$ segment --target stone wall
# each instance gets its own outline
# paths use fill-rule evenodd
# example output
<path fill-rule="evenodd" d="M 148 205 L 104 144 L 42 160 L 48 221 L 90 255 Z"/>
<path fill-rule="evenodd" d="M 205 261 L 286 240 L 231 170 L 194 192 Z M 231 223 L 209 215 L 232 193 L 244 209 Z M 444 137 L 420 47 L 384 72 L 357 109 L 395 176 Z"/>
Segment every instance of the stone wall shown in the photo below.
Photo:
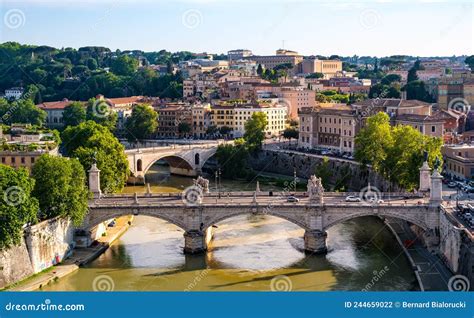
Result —
<path fill-rule="evenodd" d="M 32 266 L 26 246 L 25 242 L 22 239 L 20 245 L 11 247 L 11 248 L 4 250 L 0 250 L 0 289 L 30 276 L 34 274 L 33 266 Z"/>
<path fill-rule="evenodd" d="M 25 231 L 25 240 L 30 257 L 31 262 L 35 273 L 36 273 L 55 265 L 60 262 L 71 254 L 74 247 L 74 228 L 69 220 L 59 218 L 55 218 L 35 225 Z"/>
<path fill-rule="evenodd" d="M 466 276 L 470 281 L 471 286 L 474 286 L 474 275 L 473 271 L 474 265 L 474 242 L 472 236 L 468 234 L 465 230 L 458 228 L 445 212 L 441 208 L 440 217 L 440 251 L 441 257 L 450 270 L 454 273 Z"/>
<path fill-rule="evenodd" d="M 316 168 L 323 160 L 323 156 L 301 153 L 296 153 L 280 150 L 263 150 L 256 155 L 251 157 L 250 164 L 254 170 L 281 174 L 293 176 L 295 168 L 298 178 L 308 179 L 314 173 Z M 352 162 L 337 158 L 328 157 L 330 168 L 333 172 L 330 183 L 334 184 L 343 178 L 347 179 L 347 188 L 353 190 L 359 190 L 366 186 L 370 180 L 371 186 L 377 187 L 381 191 L 386 193 L 390 189 L 391 192 L 397 192 L 402 190 L 393 185 L 391 186 L 377 174 L 363 169 L 357 162 Z"/>
<path fill-rule="evenodd" d="M 69 256 L 74 246 L 74 229 L 70 221 L 58 218 L 54 218 L 37 224 L 29 228 L 25 229 L 24 236 L 20 244 L 5 250 L 0 251 L 0 289 L 42 271 L 60 262 Z"/>

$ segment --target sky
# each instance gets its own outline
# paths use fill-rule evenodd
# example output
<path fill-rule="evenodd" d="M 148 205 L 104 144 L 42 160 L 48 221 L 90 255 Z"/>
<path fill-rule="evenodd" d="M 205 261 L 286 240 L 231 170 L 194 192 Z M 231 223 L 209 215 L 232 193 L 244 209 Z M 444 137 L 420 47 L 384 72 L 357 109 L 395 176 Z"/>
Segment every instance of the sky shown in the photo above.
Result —
<path fill-rule="evenodd" d="M 0 0 L 0 42 L 15 41 L 23 44 L 46 45 L 57 47 L 105 46 L 113 50 L 136 49 L 146 51 L 157 51 L 163 49 L 174 51 L 185 50 L 195 52 L 224 53 L 233 49 L 250 49 L 257 55 L 272 54 L 279 48 L 294 50 L 305 55 L 329 55 L 336 54 L 344 56 L 360 55 L 383 56 L 402 54 L 417 56 L 445 56 L 474 54 L 474 1 L 412 0 L 371 0 L 359 1 L 321 0 L 137 0 Z"/>

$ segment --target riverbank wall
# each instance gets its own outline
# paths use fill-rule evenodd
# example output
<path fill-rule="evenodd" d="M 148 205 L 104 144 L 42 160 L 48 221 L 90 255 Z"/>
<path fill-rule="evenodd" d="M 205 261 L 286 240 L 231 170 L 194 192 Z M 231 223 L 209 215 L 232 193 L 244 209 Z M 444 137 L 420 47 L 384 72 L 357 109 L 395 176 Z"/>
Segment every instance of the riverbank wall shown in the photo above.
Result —
<path fill-rule="evenodd" d="M 317 167 L 322 164 L 325 157 L 323 156 L 294 151 L 282 150 L 266 150 L 264 149 L 251 157 L 249 162 L 254 171 L 258 172 L 262 171 L 293 176 L 296 171 L 297 178 L 307 179 L 314 174 Z M 396 186 L 385 181 L 381 176 L 376 173 L 372 172 L 367 168 L 363 168 L 359 163 L 341 158 L 327 157 L 329 160 L 329 168 L 332 172 L 330 180 L 330 184 L 343 184 L 346 189 L 352 189 L 359 190 L 367 186 L 369 182 L 374 187 L 383 192 L 397 192 L 403 190 Z"/>
<path fill-rule="evenodd" d="M 134 216 L 124 216 L 116 220 L 116 225 L 113 227 L 106 227 L 106 232 L 90 246 L 83 248 L 76 246 L 67 257 L 60 263 L 48 268 L 48 269 L 38 273 L 24 276 L 23 280 L 14 282 L 7 290 L 12 291 L 33 291 L 74 272 L 79 269 L 79 267 L 92 261 L 108 249 L 111 244 L 117 240 L 120 236 L 124 234 L 131 224 Z"/>
<path fill-rule="evenodd" d="M 62 218 L 56 218 L 47 220 L 29 227 L 24 230 L 24 235 L 19 245 L 6 249 L 0 251 L 0 288 L 4 288 L 7 286 L 43 271 L 61 262 L 69 256 L 70 256 L 74 247 L 74 229 L 70 221 Z"/>

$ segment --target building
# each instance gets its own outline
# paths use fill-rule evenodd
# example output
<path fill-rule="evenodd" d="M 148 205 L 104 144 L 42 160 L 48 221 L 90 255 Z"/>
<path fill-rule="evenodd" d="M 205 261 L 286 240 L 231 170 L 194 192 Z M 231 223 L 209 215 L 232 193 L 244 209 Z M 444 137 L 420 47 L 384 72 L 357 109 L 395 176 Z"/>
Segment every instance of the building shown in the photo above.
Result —
<path fill-rule="evenodd" d="M 464 145 L 447 145 L 443 146 L 442 151 L 444 159 L 444 172 L 449 176 L 456 179 L 467 180 L 472 180 L 474 177 L 474 145 L 462 144 Z"/>
<path fill-rule="evenodd" d="M 206 137 L 208 128 L 211 124 L 211 120 L 210 116 L 211 108 L 210 104 L 198 104 L 192 106 L 191 110 L 192 116 L 192 133 L 193 137 L 198 138 L 202 138 Z"/>
<path fill-rule="evenodd" d="M 285 129 L 287 117 L 287 109 L 285 106 L 278 103 L 278 99 L 263 102 L 261 101 L 236 106 L 233 111 L 234 117 L 233 136 L 236 138 L 243 137 L 245 130 L 245 123 L 250 119 L 254 113 L 263 112 L 267 117 L 268 124 L 265 130 L 266 137 L 279 136 L 283 131 Z"/>
<path fill-rule="evenodd" d="M 163 105 L 155 106 L 154 109 L 158 114 L 158 125 L 156 133 L 156 137 L 161 138 L 180 138 L 188 136 L 192 134 L 192 112 L 190 104 L 178 103 L 168 103 Z"/>
<path fill-rule="evenodd" d="M 465 73 L 454 74 L 451 76 L 446 76 L 439 79 L 438 86 L 438 97 L 437 101 L 440 108 L 445 109 L 450 108 L 449 106 L 452 101 L 455 100 L 453 103 L 457 103 L 462 102 L 466 103 L 470 105 L 474 105 L 474 73 L 467 72 Z M 456 108 L 462 107 L 463 106 L 458 104 Z M 451 105 L 452 108 L 454 105 Z"/>
<path fill-rule="evenodd" d="M 342 61 L 336 60 L 330 60 L 308 59 L 304 59 L 301 63 L 301 73 L 305 74 L 318 73 L 322 73 L 325 79 L 330 79 L 328 78 L 336 77 L 337 74 L 342 72 Z"/>
<path fill-rule="evenodd" d="M 251 50 L 243 49 L 238 49 L 236 50 L 229 50 L 227 54 L 229 62 L 231 62 L 245 58 L 253 55 Z"/>
<path fill-rule="evenodd" d="M 342 153 L 353 153 L 355 148 L 355 136 L 359 129 L 356 112 L 352 107 L 344 104 L 330 103 L 322 103 L 315 107 L 308 107 L 300 109 L 298 113 L 299 114 L 300 122 L 298 146 L 309 149 L 316 148 L 322 148 L 336 151 Z"/>
<path fill-rule="evenodd" d="M 35 133 L 31 133 L 31 128 L 27 125 L 12 125 L 7 133 L 3 133 L 0 127 L 0 163 L 15 168 L 25 168 L 30 171 L 37 160 L 42 154 L 58 155 L 58 145 L 54 139 L 53 134 L 49 131 L 38 131 Z"/>
<path fill-rule="evenodd" d="M 293 67 L 289 75 L 299 73 L 300 64 L 303 60 L 303 56 L 298 54 L 297 52 L 286 50 L 280 50 L 282 49 L 276 51 L 276 55 L 262 56 L 257 56 L 255 55 L 244 57 L 245 59 L 249 59 L 256 62 L 258 64 L 267 69 L 274 69 L 277 65 L 286 64 L 291 64 Z"/>
<path fill-rule="evenodd" d="M 55 129 L 61 128 L 64 126 L 63 119 L 63 114 L 65 107 L 74 102 L 67 99 L 63 99 L 62 101 L 44 102 L 35 106 L 45 111 L 47 115 L 46 120 L 46 126 L 50 128 Z"/>
<path fill-rule="evenodd" d="M 24 92 L 24 88 L 22 87 L 11 87 L 13 88 L 6 89 L 5 92 L 5 98 L 9 100 L 16 100 L 20 99 Z"/>
<path fill-rule="evenodd" d="M 183 81 L 183 98 L 188 100 L 192 99 L 197 98 L 209 99 L 212 93 L 218 89 L 218 86 L 216 78 L 210 74 L 197 74 Z"/>
<path fill-rule="evenodd" d="M 304 107 L 314 107 L 316 104 L 316 92 L 305 88 L 297 88 L 281 87 L 281 89 L 276 91 L 276 95 L 280 98 L 280 103 L 286 105 L 288 109 L 288 116 L 291 120 L 297 118 L 298 114 L 298 110 Z"/>

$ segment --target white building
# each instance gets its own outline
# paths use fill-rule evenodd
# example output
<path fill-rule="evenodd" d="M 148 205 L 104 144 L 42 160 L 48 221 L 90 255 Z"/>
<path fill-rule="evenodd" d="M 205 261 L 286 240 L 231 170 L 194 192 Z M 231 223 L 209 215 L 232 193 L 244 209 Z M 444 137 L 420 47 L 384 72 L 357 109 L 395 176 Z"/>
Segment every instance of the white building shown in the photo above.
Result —
<path fill-rule="evenodd" d="M 24 89 L 21 87 L 13 87 L 9 89 L 6 89 L 5 92 L 5 98 L 11 100 L 16 100 L 20 99 L 24 92 Z"/>
<path fill-rule="evenodd" d="M 287 117 L 287 107 L 276 103 L 257 103 L 255 104 L 248 104 L 240 106 L 236 106 L 234 109 L 234 129 L 233 131 L 234 137 L 238 138 L 243 136 L 245 132 L 245 123 L 251 118 L 254 113 L 261 112 L 265 113 L 267 115 L 268 125 L 266 128 L 266 133 L 267 137 L 276 136 L 280 135 L 285 128 Z"/>

